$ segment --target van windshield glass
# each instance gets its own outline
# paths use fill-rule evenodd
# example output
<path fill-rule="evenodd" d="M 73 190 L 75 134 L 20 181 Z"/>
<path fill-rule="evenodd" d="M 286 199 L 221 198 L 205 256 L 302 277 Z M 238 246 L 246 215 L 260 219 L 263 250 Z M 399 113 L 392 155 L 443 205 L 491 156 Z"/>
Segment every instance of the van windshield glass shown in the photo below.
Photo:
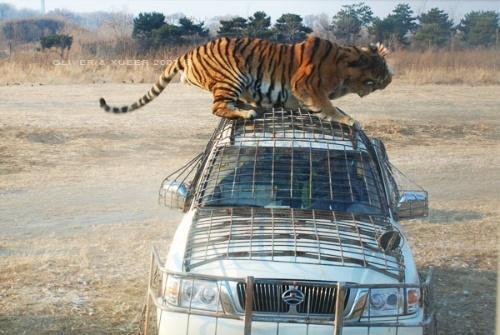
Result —
<path fill-rule="evenodd" d="M 373 161 L 366 151 L 348 150 L 334 150 L 314 148 L 266 147 L 250 146 L 246 147 L 231 145 L 217 148 L 209 164 L 208 174 L 201 180 L 198 198 L 201 206 L 241 206 L 279 208 L 317 209 L 349 212 L 372 215 L 384 214 L 386 208 L 381 181 Z"/>

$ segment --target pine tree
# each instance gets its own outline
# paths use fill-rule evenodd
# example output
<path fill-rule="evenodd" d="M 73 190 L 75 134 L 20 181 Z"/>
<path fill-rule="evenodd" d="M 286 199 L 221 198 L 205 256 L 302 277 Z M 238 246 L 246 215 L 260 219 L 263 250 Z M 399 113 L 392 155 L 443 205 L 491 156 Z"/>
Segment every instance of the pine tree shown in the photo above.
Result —
<path fill-rule="evenodd" d="M 466 45 L 473 47 L 478 46 L 483 46 L 487 47 L 495 45 L 499 27 L 499 13 L 492 11 L 474 11 L 465 15 L 458 28 L 463 35 L 463 39 Z"/>
<path fill-rule="evenodd" d="M 340 11 L 334 16 L 332 24 L 334 33 L 337 38 L 351 44 L 355 43 L 360 34 L 362 27 L 368 27 L 373 20 L 373 13 L 370 7 L 362 3 L 351 5 L 344 5 Z"/>
<path fill-rule="evenodd" d="M 246 30 L 247 26 L 247 20 L 242 17 L 236 17 L 229 20 L 220 20 L 220 26 L 217 32 L 218 36 L 225 37 L 242 37 L 248 35 Z"/>
<path fill-rule="evenodd" d="M 453 22 L 449 17 L 447 13 L 437 8 L 433 8 L 426 13 L 421 14 L 419 17 L 420 25 L 415 34 L 415 41 L 421 46 L 430 48 L 431 47 L 443 47 L 449 45 L 453 30 Z"/>
<path fill-rule="evenodd" d="M 374 36 L 377 41 L 382 41 L 390 48 L 395 46 L 395 44 L 405 46 L 410 44 L 408 37 L 408 33 L 413 33 L 416 29 L 418 25 L 414 22 L 417 18 L 413 17 L 413 12 L 408 4 L 398 4 L 392 12 L 392 13 L 383 19 L 375 18 L 370 31 Z"/>
<path fill-rule="evenodd" d="M 162 13 L 154 12 L 149 13 L 140 13 L 137 18 L 134 18 L 134 24 L 132 36 L 139 44 L 140 49 L 145 52 L 152 48 L 155 45 L 159 45 L 154 41 L 158 39 L 157 34 L 154 36 L 154 31 L 161 28 L 165 23 L 165 17 Z"/>
<path fill-rule="evenodd" d="M 302 22 L 303 20 L 301 16 L 294 14 L 283 14 L 276 22 L 274 26 L 275 38 L 278 41 L 284 43 L 295 43 L 303 41 L 312 30 L 304 25 Z"/>
<path fill-rule="evenodd" d="M 271 26 L 271 19 L 265 12 L 261 11 L 257 11 L 252 16 L 248 18 L 248 23 L 246 29 L 248 37 L 253 37 L 266 39 L 272 37 L 272 32 L 270 28 Z"/>

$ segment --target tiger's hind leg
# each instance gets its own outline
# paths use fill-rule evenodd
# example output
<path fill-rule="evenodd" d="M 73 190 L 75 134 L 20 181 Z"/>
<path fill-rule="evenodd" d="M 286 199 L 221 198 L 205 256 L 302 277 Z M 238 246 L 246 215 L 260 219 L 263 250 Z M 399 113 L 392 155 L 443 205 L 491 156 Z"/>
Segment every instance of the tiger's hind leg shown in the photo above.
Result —
<path fill-rule="evenodd" d="M 246 119 L 252 119 L 256 118 L 257 114 L 254 110 L 238 110 L 236 106 L 238 102 L 238 95 L 234 92 L 225 88 L 216 88 L 213 93 L 214 95 L 214 101 L 212 107 L 212 114 L 229 119 L 237 119 L 241 118 Z"/>

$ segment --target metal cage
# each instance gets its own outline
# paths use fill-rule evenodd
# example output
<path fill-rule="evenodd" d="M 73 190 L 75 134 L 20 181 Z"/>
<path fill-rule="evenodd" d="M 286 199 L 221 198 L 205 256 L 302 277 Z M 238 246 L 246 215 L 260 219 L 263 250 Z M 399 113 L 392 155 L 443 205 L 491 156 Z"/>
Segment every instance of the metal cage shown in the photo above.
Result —
<path fill-rule="evenodd" d="M 197 156 L 183 167 L 166 177 L 160 189 L 160 202 L 171 207 L 180 207 L 179 202 L 184 201 L 184 210 L 188 209 L 194 199 L 196 207 L 213 205 L 220 206 L 225 203 L 241 206 L 278 206 L 294 208 L 323 208 L 329 210 L 348 211 L 348 205 L 353 202 L 370 209 L 375 213 L 387 215 L 388 207 L 380 172 L 373 159 L 374 153 L 371 143 L 363 132 L 356 128 L 335 122 L 325 121 L 307 112 L 300 111 L 271 110 L 265 112 L 256 120 L 222 120 L 210 139 L 204 152 Z"/>
<path fill-rule="evenodd" d="M 397 169 L 389 163 L 382 143 L 372 142 L 360 128 L 323 120 L 302 110 L 266 110 L 256 120 L 221 120 L 203 152 L 164 180 L 160 189 L 160 202 L 173 207 L 196 209 L 184 254 L 183 272 L 168 271 L 153 250 L 143 326 L 144 334 L 150 334 L 161 321 L 164 312 L 188 313 L 188 328 L 190 315 L 210 316 L 216 319 L 242 320 L 245 335 L 252 334 L 252 321 L 331 326 L 333 334 L 341 334 L 344 327 L 366 327 L 369 335 L 374 327 L 394 327 L 397 334 L 403 334 L 406 327 L 432 327 L 434 320 L 432 307 L 431 270 L 422 285 L 404 284 L 405 266 L 400 246 L 388 251 L 379 245 L 380 238 L 394 229 L 389 219 L 392 212 L 404 218 L 406 210 L 413 216 L 424 198 L 403 191 L 396 175 Z M 398 285 L 362 285 L 343 282 L 287 280 L 248 277 L 240 278 L 194 274 L 191 270 L 208 263 L 227 259 L 256 260 L 369 268 L 396 280 Z M 414 289 L 421 290 L 421 302 L 426 314 L 423 322 L 411 323 L 398 314 L 390 316 L 394 320 L 382 322 L 363 311 L 373 289 L 392 288 L 404 291 Z M 181 307 L 165 299 L 169 279 L 194 286 L 197 281 L 212 281 L 216 287 L 217 309 L 210 312 L 192 307 L 192 298 Z M 283 297 L 293 287 L 299 287 L 304 294 L 304 303 L 293 307 L 283 304 Z M 401 203 L 400 195 L 417 197 Z M 425 205 L 422 213 L 426 213 L 427 197 L 425 192 Z"/>
<path fill-rule="evenodd" d="M 187 271 L 204 264 L 225 259 L 255 260 L 343 266 L 344 267 L 363 267 L 368 268 L 400 281 L 404 279 L 404 263 L 400 248 L 391 251 L 383 251 L 377 243 L 379 237 L 384 233 L 391 230 L 392 226 L 388 220 L 380 216 L 357 215 L 349 213 L 315 210 L 249 208 L 210 208 L 204 207 L 197 210 L 191 227 L 185 252 L 184 267 Z"/>

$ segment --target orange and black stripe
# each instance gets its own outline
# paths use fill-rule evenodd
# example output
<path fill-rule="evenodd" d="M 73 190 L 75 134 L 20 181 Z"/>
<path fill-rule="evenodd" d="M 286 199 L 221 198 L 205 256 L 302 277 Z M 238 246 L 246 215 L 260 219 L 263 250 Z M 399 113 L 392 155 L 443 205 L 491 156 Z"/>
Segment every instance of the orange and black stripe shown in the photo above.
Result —
<path fill-rule="evenodd" d="M 222 38 L 208 42 L 189 51 L 180 57 L 165 70 L 147 94 L 131 105 L 122 107 L 110 107 L 102 97 L 100 101 L 101 107 L 109 112 L 124 113 L 138 109 L 147 104 L 159 95 L 178 72 L 182 71 L 187 82 L 212 92 L 214 97 L 213 111 L 238 102 L 244 92 L 254 105 L 260 106 L 264 103 L 278 106 L 286 101 L 294 90 L 306 90 L 310 92 L 320 91 L 324 87 L 328 87 L 340 62 L 362 56 L 362 50 L 356 47 L 343 47 L 329 41 L 315 37 L 309 37 L 305 42 L 294 44 L 284 44 L 276 43 L 266 40 L 247 38 Z M 356 61 L 352 61 L 348 66 L 355 66 Z"/>

